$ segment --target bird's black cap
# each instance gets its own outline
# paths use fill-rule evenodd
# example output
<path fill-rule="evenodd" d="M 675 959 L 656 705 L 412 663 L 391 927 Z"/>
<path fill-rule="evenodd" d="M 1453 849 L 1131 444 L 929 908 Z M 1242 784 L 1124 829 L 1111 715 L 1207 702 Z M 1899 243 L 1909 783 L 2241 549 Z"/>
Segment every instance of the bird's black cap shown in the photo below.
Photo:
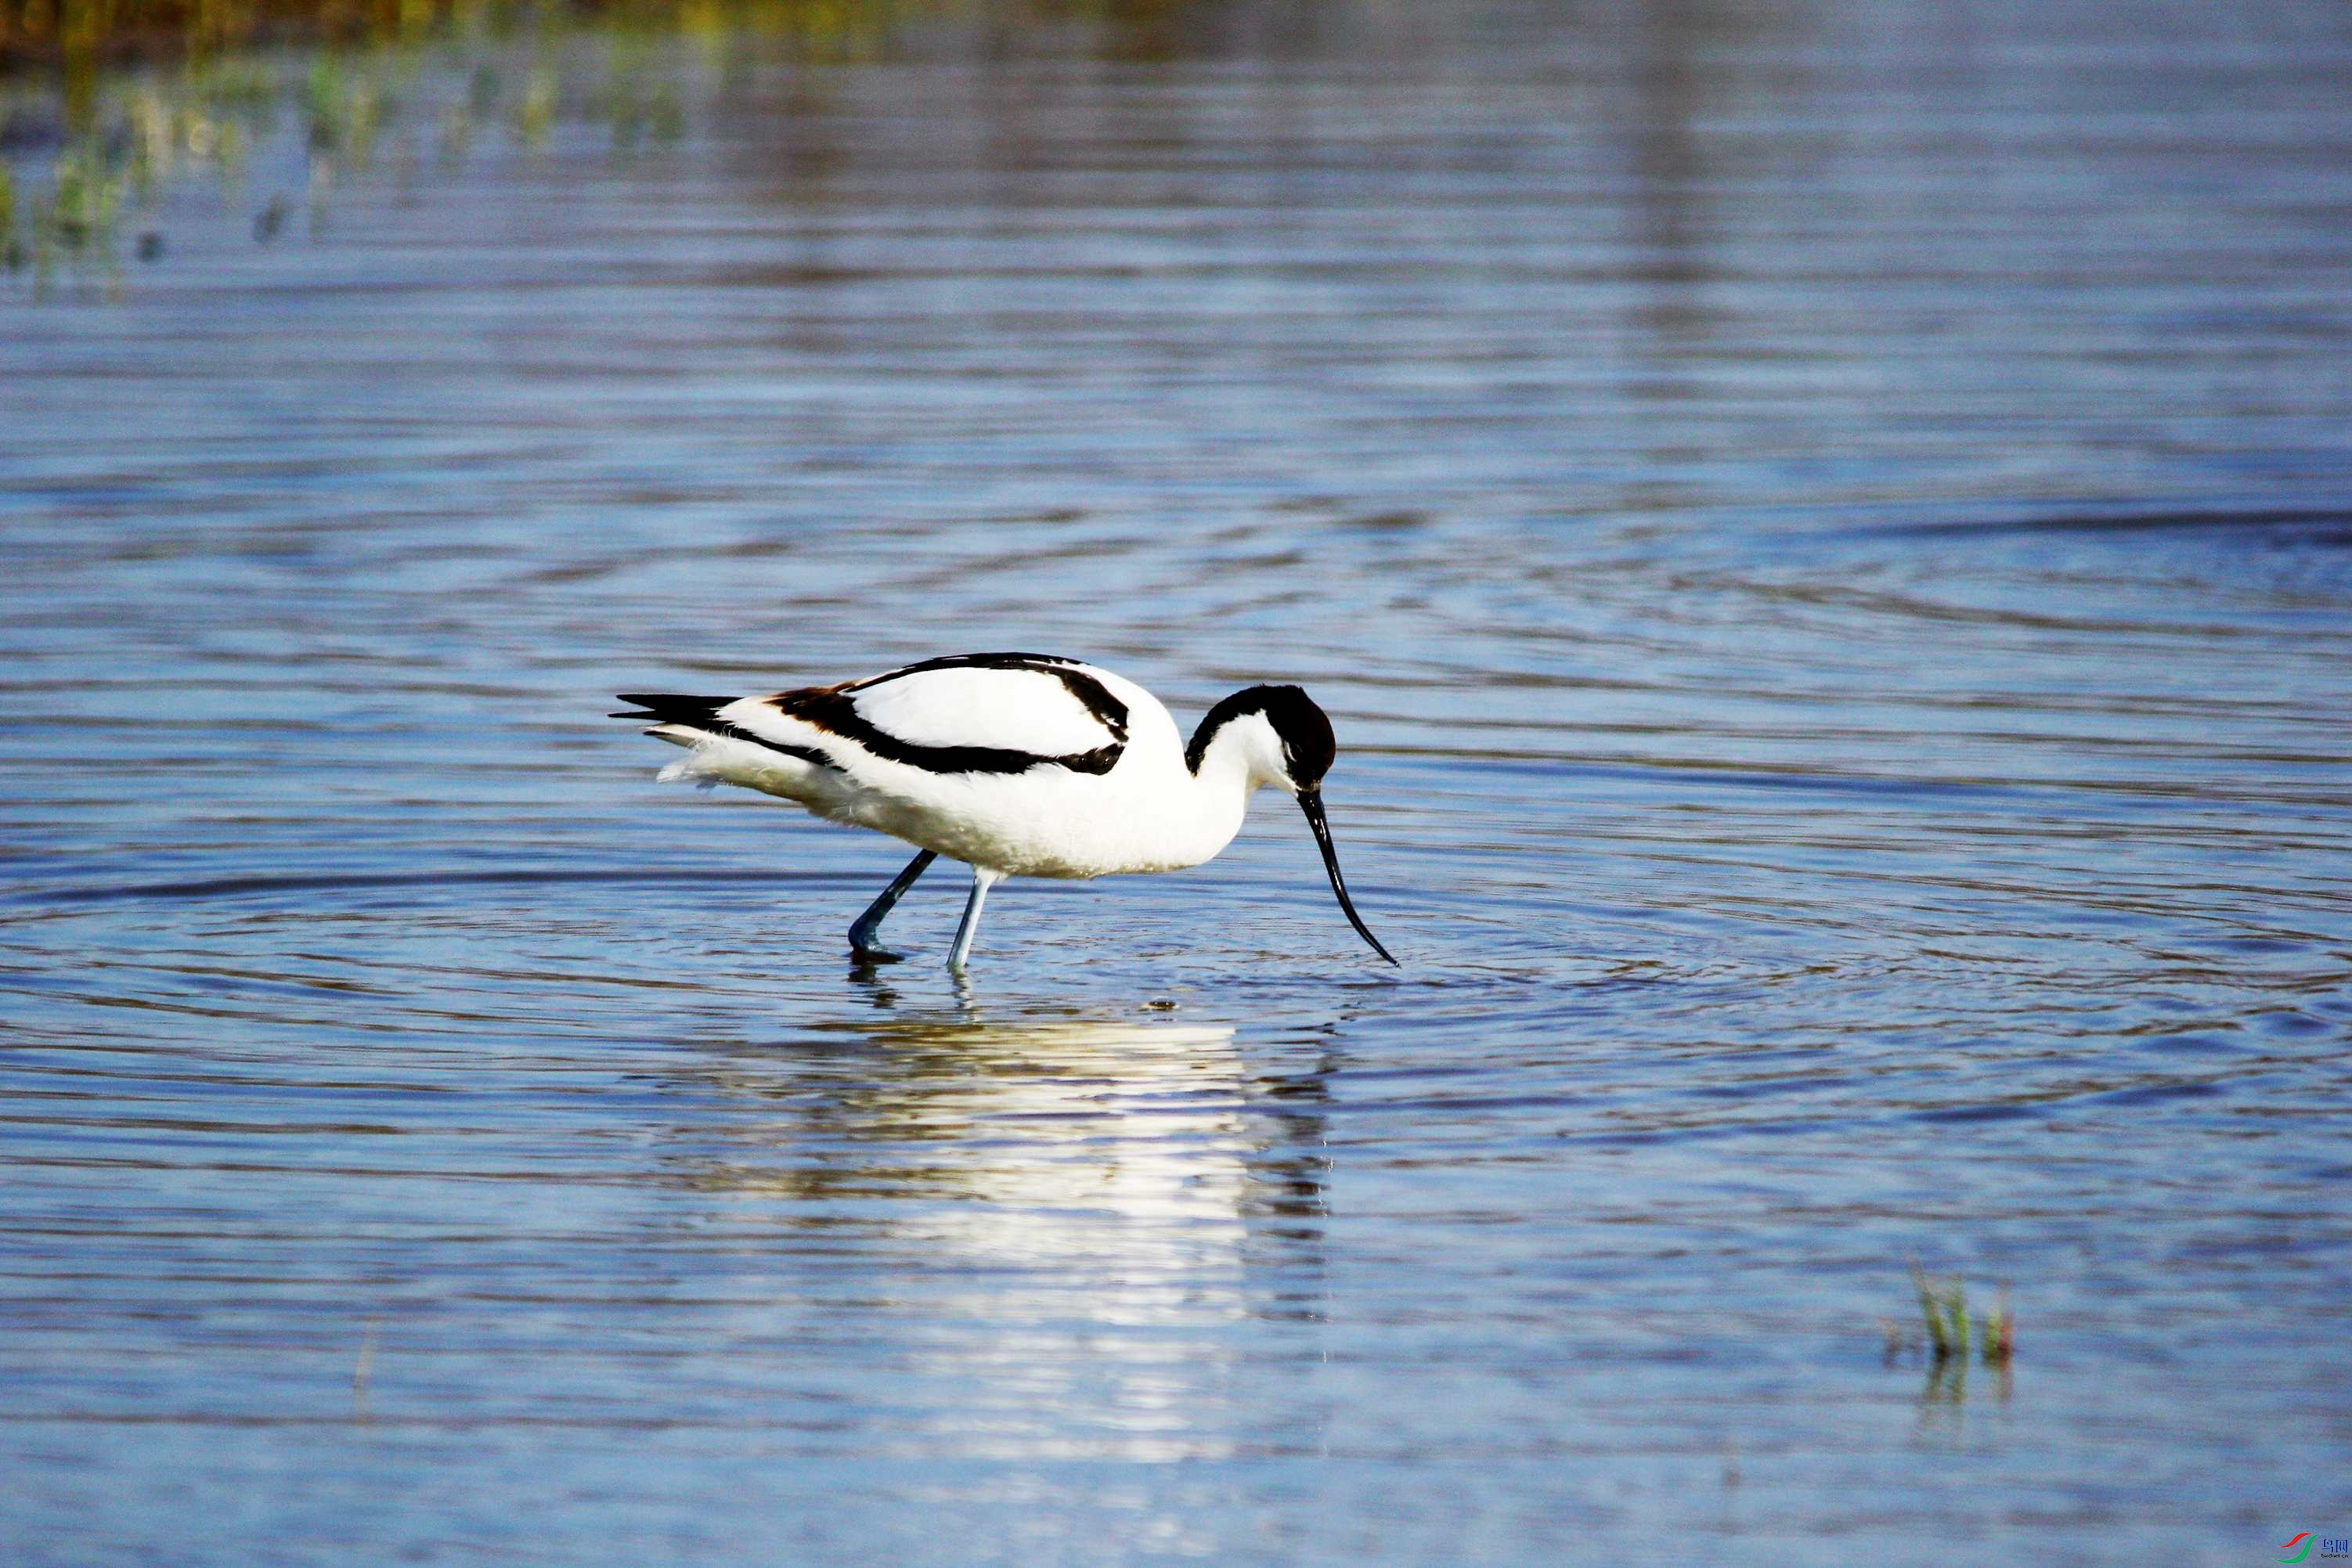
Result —
<path fill-rule="evenodd" d="M 1218 702 L 1203 718 L 1187 747 L 1187 767 L 1195 773 L 1217 731 L 1230 721 L 1252 714 L 1262 714 L 1284 744 L 1286 767 L 1293 783 L 1302 789 L 1313 789 L 1328 774 L 1336 756 L 1336 740 L 1328 716 L 1298 685 L 1262 685 L 1235 692 Z"/>

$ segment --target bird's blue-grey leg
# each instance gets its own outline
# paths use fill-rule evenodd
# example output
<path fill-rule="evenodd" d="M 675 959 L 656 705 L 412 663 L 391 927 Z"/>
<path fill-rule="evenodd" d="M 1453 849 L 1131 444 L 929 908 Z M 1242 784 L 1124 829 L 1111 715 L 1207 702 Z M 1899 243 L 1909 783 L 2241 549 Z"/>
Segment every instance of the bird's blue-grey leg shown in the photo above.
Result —
<path fill-rule="evenodd" d="M 982 907 L 988 890 L 1003 877 L 1003 873 L 974 865 L 972 887 L 948 964 L 951 972 L 962 973 L 978 926 Z"/>
<path fill-rule="evenodd" d="M 876 941 L 880 925 L 900 899 L 937 857 L 936 852 L 926 850 L 916 855 L 852 925 L 847 936 L 853 954 L 860 957 L 886 956 L 887 953 Z"/>

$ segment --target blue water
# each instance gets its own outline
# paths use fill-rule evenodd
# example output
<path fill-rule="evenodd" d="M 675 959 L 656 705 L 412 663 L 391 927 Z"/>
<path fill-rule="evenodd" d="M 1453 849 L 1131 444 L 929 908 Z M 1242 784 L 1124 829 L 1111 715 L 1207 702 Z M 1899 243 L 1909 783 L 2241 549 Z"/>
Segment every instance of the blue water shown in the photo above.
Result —
<path fill-rule="evenodd" d="M 495 116 L 455 155 L 432 141 L 466 68 L 428 57 L 364 168 L 279 123 L 232 173 L 184 166 L 127 223 L 163 246 L 0 277 L 0 1554 L 12 1563 L 2254 1563 L 2299 1531 L 2352 1534 L 2352 24 L 2339 6 L 1774 4 L 1753 9 L 1202 6 L 912 20 L 856 51 L 644 47 L 683 105 L 677 141 L 619 138 L 596 110 L 602 42 L 572 39 L 543 143 Z M 1303 823 L 1272 795 L 1225 857 L 1181 876 L 999 889 L 967 987 L 940 966 L 962 891 L 944 866 L 893 917 L 910 962 L 853 972 L 841 933 L 904 855 L 753 796 L 656 786 L 668 750 L 602 716 L 619 689 L 770 690 L 997 646 L 1095 658 L 1195 715 L 1240 684 L 1299 680 L 1335 715 L 1334 833 L 1391 972 L 1333 908 Z M 1909 1259 L 2015 1312 L 2014 1361 L 1936 1364 L 1910 1334 Z"/>

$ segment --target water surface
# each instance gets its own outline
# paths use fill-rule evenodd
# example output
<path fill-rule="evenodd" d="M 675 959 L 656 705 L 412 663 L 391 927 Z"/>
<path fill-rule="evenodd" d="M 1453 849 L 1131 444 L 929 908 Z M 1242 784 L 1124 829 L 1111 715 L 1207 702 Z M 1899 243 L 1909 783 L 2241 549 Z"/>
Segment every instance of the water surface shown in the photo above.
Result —
<path fill-rule="evenodd" d="M 0 845 L 2 1543 L 11 1562 L 1520 1563 L 1636 1555 L 1760 1562 L 2265 1562 L 2295 1531 L 2352 1529 L 2352 1417 L 2344 1400 L 2352 1018 L 2352 30 L 2336 6 L 1972 5 L 1943 17 L 1855 0 L 1726 10 L 1200 6 L 1085 20 L 920 22 L 856 61 L 675 53 L 684 134 L 645 145 L 569 107 L 547 133 L 344 174 L 312 211 L 314 151 L 287 124 L 238 176 L 164 186 L 162 256 L 0 281 Z M 939 967 L 962 891 L 942 866 L 893 918 L 909 963 L 852 973 L 840 934 L 901 856 L 751 796 L 656 787 L 667 750 L 601 718 L 616 689 L 763 690 L 999 646 L 1097 658 L 1194 716 L 1238 684 L 1296 678 L 1334 711 L 1343 751 L 1328 792 L 1351 884 L 1402 970 L 1371 960 L 1331 905 L 1303 824 L 1272 796 L 1224 858 L 1181 876 L 999 890 L 967 988 Z M 1913 1256 L 2015 1306 L 2015 1364 L 1939 1371 L 1885 1344 Z"/>

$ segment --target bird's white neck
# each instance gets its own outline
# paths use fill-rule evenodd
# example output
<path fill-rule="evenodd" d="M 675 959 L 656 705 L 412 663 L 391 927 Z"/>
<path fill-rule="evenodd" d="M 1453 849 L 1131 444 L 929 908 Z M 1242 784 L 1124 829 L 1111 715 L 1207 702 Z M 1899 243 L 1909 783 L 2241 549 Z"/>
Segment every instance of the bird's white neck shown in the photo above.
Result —
<path fill-rule="evenodd" d="M 1185 857 L 1172 863 L 1185 865 L 1201 864 L 1219 853 L 1236 835 L 1244 818 L 1248 799 L 1262 784 L 1287 785 L 1281 742 L 1263 716 L 1254 714 L 1229 720 L 1213 732 L 1196 766 L 1178 778 L 1166 824 L 1172 845 Z"/>

